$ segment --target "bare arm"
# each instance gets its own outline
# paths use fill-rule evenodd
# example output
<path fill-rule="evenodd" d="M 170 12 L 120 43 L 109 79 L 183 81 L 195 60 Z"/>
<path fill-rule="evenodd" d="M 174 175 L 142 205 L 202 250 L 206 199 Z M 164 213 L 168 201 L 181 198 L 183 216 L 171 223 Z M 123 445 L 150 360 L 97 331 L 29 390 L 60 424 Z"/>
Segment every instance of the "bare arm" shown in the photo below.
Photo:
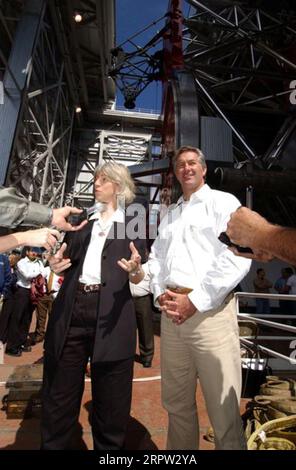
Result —
<path fill-rule="evenodd" d="M 259 214 L 244 207 L 242 207 L 232 214 L 227 226 L 227 234 L 232 242 L 244 247 L 248 246 L 254 250 L 254 256 L 243 256 L 248 257 L 252 257 L 263 261 L 267 261 L 273 257 L 276 257 L 292 264 L 296 264 L 296 229 L 283 227 L 271 224 Z M 263 258 L 266 254 L 266 259 Z"/>
<path fill-rule="evenodd" d="M 281 227 L 272 225 L 269 234 L 270 239 L 266 240 L 266 250 L 274 256 L 278 258 L 291 264 L 296 264 L 296 230 L 292 228 Z"/>
<path fill-rule="evenodd" d="M 5 252 L 14 248 L 25 245 L 43 247 L 49 250 L 55 247 L 60 235 L 58 231 L 54 229 L 42 228 L 43 229 L 30 230 L 23 232 L 19 232 L 12 234 L 0 237 L 0 252 Z"/>

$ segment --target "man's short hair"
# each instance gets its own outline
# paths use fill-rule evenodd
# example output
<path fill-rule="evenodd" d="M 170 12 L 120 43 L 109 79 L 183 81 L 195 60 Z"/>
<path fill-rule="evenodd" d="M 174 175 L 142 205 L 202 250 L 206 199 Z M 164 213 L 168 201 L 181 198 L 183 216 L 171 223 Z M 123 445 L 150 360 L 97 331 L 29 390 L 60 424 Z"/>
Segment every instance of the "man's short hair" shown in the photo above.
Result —
<path fill-rule="evenodd" d="M 94 173 L 94 181 L 100 176 L 98 175 L 103 175 L 111 182 L 118 184 L 120 190 L 119 195 L 124 198 L 126 203 L 129 204 L 134 200 L 135 196 L 135 185 L 128 169 L 125 165 L 119 163 L 111 162 L 107 162 L 97 166 Z"/>
<path fill-rule="evenodd" d="M 176 164 L 178 159 L 180 155 L 186 152 L 194 152 L 198 157 L 200 163 L 203 168 L 207 168 L 205 157 L 203 153 L 199 148 L 191 146 L 183 146 L 176 150 L 176 151 L 173 157 L 173 163 L 174 169 L 176 168 Z"/>

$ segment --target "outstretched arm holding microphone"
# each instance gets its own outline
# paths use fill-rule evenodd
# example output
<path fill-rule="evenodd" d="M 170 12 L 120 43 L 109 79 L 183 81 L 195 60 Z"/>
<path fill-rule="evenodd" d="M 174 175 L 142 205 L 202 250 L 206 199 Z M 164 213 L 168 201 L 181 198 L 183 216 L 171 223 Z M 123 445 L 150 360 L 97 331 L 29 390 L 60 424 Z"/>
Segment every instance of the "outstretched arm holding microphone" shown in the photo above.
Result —
<path fill-rule="evenodd" d="M 19 232 L 12 234 L 7 235 L 0 237 L 0 253 L 2 253 L 18 247 L 27 245 L 39 247 L 43 247 L 48 251 L 52 250 L 55 246 L 58 240 L 60 235 L 59 231 L 55 229 L 45 228 L 30 230 L 23 232 Z"/>
<path fill-rule="evenodd" d="M 0 227 L 15 228 L 19 226 L 38 226 L 42 225 L 47 226 L 54 226 L 59 229 L 65 231 L 79 231 L 88 221 L 84 221 L 80 224 L 76 226 L 73 225 L 67 220 L 70 215 L 76 214 L 80 214 L 83 210 L 68 206 L 53 209 L 41 204 L 29 201 L 19 194 L 17 192 L 16 188 L 10 187 L 6 188 L 0 188 Z"/>
<path fill-rule="evenodd" d="M 53 209 L 37 203 L 26 200 L 23 196 L 18 194 L 15 188 L 0 188 L 0 226 L 6 228 L 14 228 L 20 226 L 50 225 L 53 228 L 43 228 L 10 234 L 0 237 L 0 252 L 4 252 L 24 245 L 43 247 L 50 252 L 53 249 L 60 238 L 60 234 L 57 229 L 65 231 L 78 231 L 86 225 L 87 221 L 85 220 L 78 225 L 72 224 L 69 220 L 69 216 L 80 214 L 83 210 L 68 206 Z"/>

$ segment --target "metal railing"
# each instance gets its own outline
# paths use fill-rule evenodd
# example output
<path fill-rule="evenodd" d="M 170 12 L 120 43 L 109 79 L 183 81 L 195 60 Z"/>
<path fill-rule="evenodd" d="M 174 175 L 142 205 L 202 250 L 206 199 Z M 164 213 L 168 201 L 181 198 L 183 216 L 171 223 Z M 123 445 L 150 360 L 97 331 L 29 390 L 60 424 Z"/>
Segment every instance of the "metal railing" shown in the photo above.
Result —
<path fill-rule="evenodd" d="M 284 319 L 296 321 L 296 314 L 292 315 L 281 314 L 268 314 L 246 313 L 239 313 L 239 300 L 245 298 L 257 299 L 259 298 L 273 300 L 281 300 L 296 301 L 296 295 L 272 294 L 265 294 L 241 292 L 235 292 L 236 309 L 238 318 L 247 319 L 251 319 L 257 324 L 276 329 L 289 332 L 294 333 L 294 336 L 277 336 L 273 335 L 267 336 L 240 336 L 240 342 L 248 346 L 255 346 L 257 350 L 263 352 L 269 356 L 285 360 L 291 364 L 296 365 L 296 353 L 294 357 L 288 356 L 272 349 L 258 344 L 259 340 L 270 340 L 285 341 L 283 340 L 295 341 L 294 347 L 296 351 L 296 327 L 294 326 L 276 322 L 268 320 L 277 318 L 282 320 Z"/>

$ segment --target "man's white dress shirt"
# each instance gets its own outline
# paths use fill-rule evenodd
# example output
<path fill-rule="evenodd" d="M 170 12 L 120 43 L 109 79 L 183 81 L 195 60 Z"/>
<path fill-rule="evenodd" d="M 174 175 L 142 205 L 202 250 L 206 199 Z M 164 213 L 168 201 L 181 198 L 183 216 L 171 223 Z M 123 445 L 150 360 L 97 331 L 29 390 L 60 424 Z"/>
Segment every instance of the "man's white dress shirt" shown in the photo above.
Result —
<path fill-rule="evenodd" d="M 218 238 L 221 232 L 225 231 L 231 213 L 235 211 L 241 204 L 232 194 L 214 190 L 205 184 L 196 192 L 192 194 L 189 201 L 184 201 L 183 195 L 178 201 L 174 208 L 170 209 L 159 225 L 159 234 L 153 245 L 149 259 L 149 269 L 152 277 L 151 288 L 155 300 L 163 293 L 168 286 L 175 286 L 192 288 L 189 298 L 199 312 L 205 312 L 219 307 L 227 296 L 247 274 L 250 268 L 251 260 L 235 256 Z"/>

